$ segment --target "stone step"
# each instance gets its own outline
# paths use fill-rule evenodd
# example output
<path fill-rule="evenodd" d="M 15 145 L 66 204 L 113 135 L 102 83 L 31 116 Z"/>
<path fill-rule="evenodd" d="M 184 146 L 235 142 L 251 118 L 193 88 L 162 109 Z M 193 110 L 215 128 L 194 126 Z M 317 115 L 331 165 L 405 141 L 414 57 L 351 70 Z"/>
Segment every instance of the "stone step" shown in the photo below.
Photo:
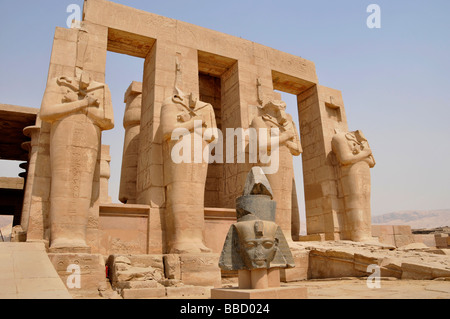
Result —
<path fill-rule="evenodd" d="M 26 243 L 13 242 L 9 243 L 0 243 L 0 281 L 1 285 L 0 294 L 0 299 L 71 299 L 72 297 L 50 261 L 46 252 L 44 243 Z"/>

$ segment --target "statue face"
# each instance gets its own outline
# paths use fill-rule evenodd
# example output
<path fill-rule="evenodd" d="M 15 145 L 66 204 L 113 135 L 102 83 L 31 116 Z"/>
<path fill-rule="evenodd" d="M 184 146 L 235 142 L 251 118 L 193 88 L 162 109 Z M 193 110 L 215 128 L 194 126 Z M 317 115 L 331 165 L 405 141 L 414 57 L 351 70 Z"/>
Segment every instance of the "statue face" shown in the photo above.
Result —
<path fill-rule="evenodd" d="M 286 105 L 285 101 L 277 100 L 275 101 L 271 101 L 266 104 L 264 108 L 267 113 L 277 118 L 277 119 L 280 124 L 284 124 L 287 120 Z"/>
<path fill-rule="evenodd" d="M 266 268 L 270 268 L 270 263 L 273 259 L 275 255 L 276 249 L 276 240 L 273 238 L 254 238 L 241 243 L 241 249 L 245 264 L 251 269 Z"/>
<path fill-rule="evenodd" d="M 239 251 L 248 270 L 256 269 L 270 268 L 270 262 L 274 259 L 278 244 L 278 240 L 274 237 L 278 226 L 272 222 L 257 220 L 259 221 L 254 221 L 240 222 L 235 225 L 238 231 L 239 239 Z"/>

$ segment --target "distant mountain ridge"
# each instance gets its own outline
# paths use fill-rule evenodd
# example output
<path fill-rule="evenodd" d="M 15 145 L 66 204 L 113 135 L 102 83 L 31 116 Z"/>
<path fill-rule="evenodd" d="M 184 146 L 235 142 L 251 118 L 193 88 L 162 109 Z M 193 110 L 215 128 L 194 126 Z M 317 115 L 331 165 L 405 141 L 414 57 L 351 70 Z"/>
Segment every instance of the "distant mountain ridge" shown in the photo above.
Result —
<path fill-rule="evenodd" d="M 413 229 L 433 228 L 446 226 L 450 226 L 450 209 L 443 209 L 441 210 L 416 210 L 393 212 L 381 215 L 376 216 L 372 216 L 372 224 L 397 225 L 409 225 Z"/>

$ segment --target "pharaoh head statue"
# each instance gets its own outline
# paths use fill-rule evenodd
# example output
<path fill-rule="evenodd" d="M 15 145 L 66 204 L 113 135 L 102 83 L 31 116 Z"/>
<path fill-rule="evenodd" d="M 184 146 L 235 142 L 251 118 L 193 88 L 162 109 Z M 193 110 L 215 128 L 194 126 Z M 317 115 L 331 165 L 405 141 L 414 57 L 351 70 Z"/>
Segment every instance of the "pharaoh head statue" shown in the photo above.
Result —
<path fill-rule="evenodd" d="M 237 198 L 236 205 L 238 221 L 230 227 L 222 252 L 219 263 L 220 268 L 224 270 L 245 270 L 277 268 L 289 268 L 294 267 L 294 261 L 286 240 L 281 229 L 275 222 L 276 202 L 272 200 L 273 196 L 269 182 L 260 167 L 254 167 L 247 176 L 247 180 L 245 185 L 243 195 Z"/>
<path fill-rule="evenodd" d="M 235 224 L 235 226 L 239 240 L 239 246 L 235 248 L 240 254 L 245 265 L 249 269 L 270 268 L 270 264 L 274 258 L 278 248 L 278 239 L 276 238 L 276 234 L 278 226 L 273 222 L 258 220 L 251 220 L 238 223 Z"/>

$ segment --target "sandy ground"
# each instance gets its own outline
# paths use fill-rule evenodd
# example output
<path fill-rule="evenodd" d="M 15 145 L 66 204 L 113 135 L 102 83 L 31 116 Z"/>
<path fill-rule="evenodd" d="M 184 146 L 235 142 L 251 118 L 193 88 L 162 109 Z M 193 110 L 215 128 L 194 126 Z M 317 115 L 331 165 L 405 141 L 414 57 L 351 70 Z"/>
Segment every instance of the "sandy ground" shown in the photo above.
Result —
<path fill-rule="evenodd" d="M 292 283 L 287 285 L 296 285 L 308 288 L 308 298 L 311 299 L 450 299 L 450 281 L 434 280 L 397 280 L 393 278 L 383 279 L 379 281 L 379 288 L 370 288 L 368 287 L 366 278 L 347 278 L 349 279 L 326 280 L 311 280 L 303 282 Z"/>

